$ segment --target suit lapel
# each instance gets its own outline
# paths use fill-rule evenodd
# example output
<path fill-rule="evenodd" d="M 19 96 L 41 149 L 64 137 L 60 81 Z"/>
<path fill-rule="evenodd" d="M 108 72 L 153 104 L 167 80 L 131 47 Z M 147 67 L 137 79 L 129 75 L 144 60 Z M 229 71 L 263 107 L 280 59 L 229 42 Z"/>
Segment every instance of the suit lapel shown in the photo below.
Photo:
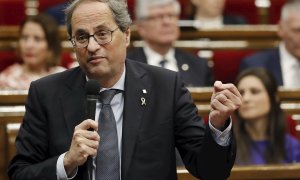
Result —
<path fill-rule="evenodd" d="M 144 70 L 136 66 L 128 60 L 126 60 L 126 71 L 125 88 L 124 103 L 123 122 L 122 145 L 122 179 L 126 179 L 126 175 L 130 166 L 131 161 L 133 156 L 135 146 L 138 134 L 138 130 L 141 123 L 144 112 L 147 107 L 147 101 L 149 96 L 151 92 L 151 82 Z M 144 104 L 142 103 L 144 99 Z"/>
<path fill-rule="evenodd" d="M 283 85 L 283 77 L 281 69 L 280 56 L 279 48 L 277 48 L 277 50 L 272 54 L 272 58 L 269 58 L 274 61 L 272 69 L 273 69 L 273 74 L 274 74 L 276 79 L 278 79 L 279 85 Z"/>
<path fill-rule="evenodd" d="M 83 120 L 84 116 L 84 109 L 85 95 L 84 86 L 86 79 L 85 81 L 85 76 L 83 72 L 78 68 L 74 73 L 70 75 L 68 79 L 66 81 L 67 91 L 63 97 L 61 99 L 63 109 L 64 117 L 64 118 L 66 122 L 68 133 L 72 136 L 74 129 L 74 127 L 80 123 Z"/>

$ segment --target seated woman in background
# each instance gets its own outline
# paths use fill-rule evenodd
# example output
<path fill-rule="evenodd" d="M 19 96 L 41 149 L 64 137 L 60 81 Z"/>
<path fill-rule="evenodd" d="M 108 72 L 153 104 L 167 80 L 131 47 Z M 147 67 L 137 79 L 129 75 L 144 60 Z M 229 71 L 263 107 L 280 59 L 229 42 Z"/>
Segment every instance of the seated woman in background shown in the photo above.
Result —
<path fill-rule="evenodd" d="M 274 78 L 268 71 L 263 68 L 250 68 L 241 72 L 236 79 L 236 85 L 240 92 L 243 98 L 243 102 L 236 114 L 236 122 L 234 127 L 234 131 L 237 142 L 237 152 L 236 165 L 265 164 L 288 163 L 300 162 L 300 144 L 298 140 L 287 132 L 286 121 L 285 116 L 280 106 L 280 103 L 278 95 L 278 87 Z"/>
<path fill-rule="evenodd" d="M 21 59 L 22 63 L 16 63 L 8 67 L 1 72 L 0 77 L 0 89 L 12 89 L 27 90 L 31 82 L 40 78 L 47 75 L 65 70 L 66 69 L 58 65 L 60 61 L 61 51 L 61 43 L 59 35 L 58 26 L 56 22 L 49 15 L 40 14 L 40 15 L 28 17 L 20 26 L 20 35 L 18 45 L 18 53 Z"/>

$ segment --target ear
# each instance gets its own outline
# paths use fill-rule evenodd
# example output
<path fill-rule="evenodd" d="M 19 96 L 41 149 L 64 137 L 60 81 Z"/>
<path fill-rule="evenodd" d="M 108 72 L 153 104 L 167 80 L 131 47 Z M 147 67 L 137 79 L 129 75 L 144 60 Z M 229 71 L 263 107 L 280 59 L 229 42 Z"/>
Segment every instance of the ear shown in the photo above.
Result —
<path fill-rule="evenodd" d="M 131 31 L 129 27 L 124 33 L 125 35 L 126 46 L 127 48 L 130 44 L 130 39 Z"/>
<path fill-rule="evenodd" d="M 277 34 L 281 39 L 283 37 L 284 31 L 284 22 L 281 20 L 280 20 L 277 26 Z"/>

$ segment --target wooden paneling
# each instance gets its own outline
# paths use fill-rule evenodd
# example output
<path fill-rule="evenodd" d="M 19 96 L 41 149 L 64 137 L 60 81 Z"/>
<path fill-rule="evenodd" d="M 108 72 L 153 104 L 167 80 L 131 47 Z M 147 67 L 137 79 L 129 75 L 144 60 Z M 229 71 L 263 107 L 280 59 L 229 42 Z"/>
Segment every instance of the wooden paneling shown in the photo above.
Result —
<path fill-rule="evenodd" d="M 14 141 L 19 127 L 17 123 L 21 123 L 25 110 L 24 106 L 27 96 L 27 92 L 23 91 L 0 91 L 0 153 L 3 158 L 0 158 L 0 179 L 6 180 L 6 170 L 9 161 L 15 152 L 15 146 Z M 230 179 L 238 180 L 239 179 L 263 179 L 265 178 L 270 180 L 272 179 L 300 179 L 300 165 L 296 166 L 285 165 L 283 166 L 266 166 L 234 167 L 232 171 Z M 300 114 L 300 89 L 288 89 L 280 88 L 279 93 L 282 103 L 284 111 L 290 114 Z M 212 87 L 202 88 L 197 88 L 189 88 L 193 99 L 199 110 L 199 114 L 203 116 L 207 116 L 210 110 L 209 104 L 212 92 Z M 182 168 L 178 173 L 179 180 L 193 180 L 195 179 Z"/>
<path fill-rule="evenodd" d="M 300 164 L 282 164 L 280 165 L 268 165 L 246 166 L 234 166 L 232 170 L 230 175 L 229 180 L 295 180 L 299 180 L 300 178 Z M 197 180 L 193 176 L 189 174 L 187 170 L 183 168 L 179 168 L 177 169 L 178 179 L 181 180 Z"/>

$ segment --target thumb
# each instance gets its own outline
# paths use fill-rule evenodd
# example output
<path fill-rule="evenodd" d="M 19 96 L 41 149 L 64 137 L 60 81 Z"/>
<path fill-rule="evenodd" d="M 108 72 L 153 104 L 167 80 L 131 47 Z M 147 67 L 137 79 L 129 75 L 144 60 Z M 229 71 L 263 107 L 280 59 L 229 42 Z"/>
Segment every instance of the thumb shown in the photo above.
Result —
<path fill-rule="evenodd" d="M 220 91 L 223 90 L 222 87 L 222 82 L 220 81 L 215 81 L 214 86 L 214 91 L 215 93 Z"/>

